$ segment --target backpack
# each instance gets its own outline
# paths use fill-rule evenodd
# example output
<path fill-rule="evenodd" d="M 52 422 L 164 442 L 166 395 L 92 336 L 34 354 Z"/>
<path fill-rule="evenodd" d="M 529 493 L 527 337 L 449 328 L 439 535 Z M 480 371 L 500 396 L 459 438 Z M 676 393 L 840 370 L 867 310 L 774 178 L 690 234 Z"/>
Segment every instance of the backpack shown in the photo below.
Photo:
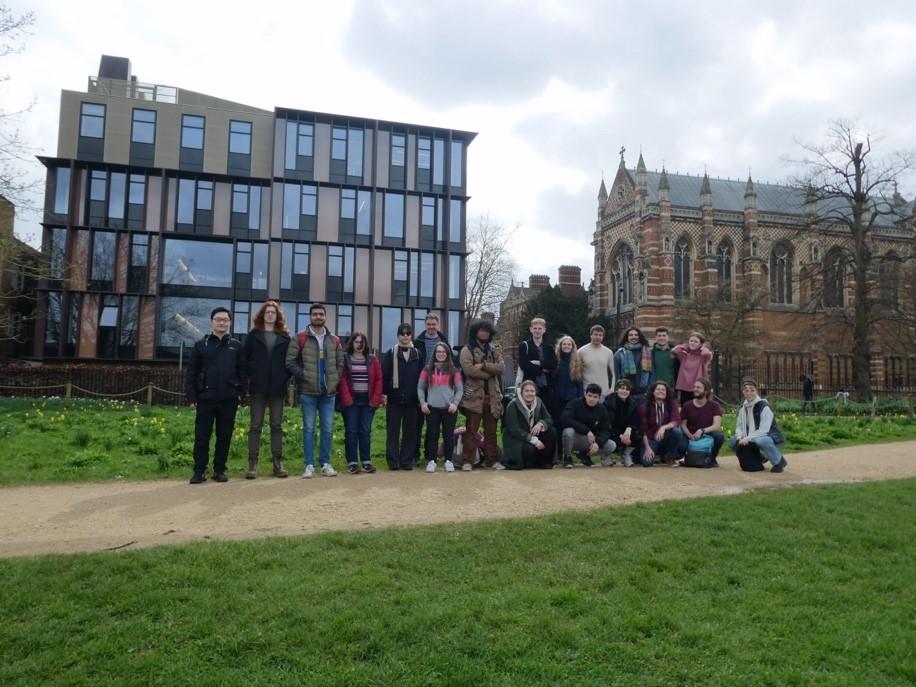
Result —
<path fill-rule="evenodd" d="M 705 435 L 698 439 L 689 441 L 684 463 L 686 467 L 709 468 L 713 467 L 711 452 L 713 448 L 714 441 L 711 436 Z"/>

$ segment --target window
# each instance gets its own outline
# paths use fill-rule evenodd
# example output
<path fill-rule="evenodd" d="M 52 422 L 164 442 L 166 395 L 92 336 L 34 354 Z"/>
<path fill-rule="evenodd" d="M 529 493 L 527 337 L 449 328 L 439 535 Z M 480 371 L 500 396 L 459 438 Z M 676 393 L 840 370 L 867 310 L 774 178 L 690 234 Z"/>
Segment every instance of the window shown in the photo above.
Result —
<path fill-rule="evenodd" d="M 145 211 L 146 189 L 145 176 L 141 174 L 131 174 L 128 178 L 128 188 L 127 227 L 133 229 L 139 229 L 144 227 L 145 221 Z"/>
<path fill-rule="evenodd" d="M 824 277 L 824 307 L 842 308 L 845 304 L 846 258 L 841 248 L 835 247 L 828 252 L 825 260 Z"/>
<path fill-rule="evenodd" d="M 70 184 L 71 175 L 69 167 L 59 167 L 55 169 L 54 188 L 54 201 L 53 210 L 54 214 L 63 215 L 67 215 L 69 211 L 69 206 Z"/>
<path fill-rule="evenodd" d="M 358 183 L 362 181 L 364 130 L 335 126 L 332 130 L 330 181 L 344 183 Z"/>
<path fill-rule="evenodd" d="M 381 350 L 388 351 L 397 344 L 397 330 L 401 322 L 401 309 L 396 307 L 382 307 L 381 312 Z"/>
<path fill-rule="evenodd" d="M 309 268 L 310 252 L 308 244 L 283 242 L 281 256 L 281 290 L 293 291 L 296 296 L 308 296 L 309 278 Z M 287 294 L 288 297 L 293 294 Z"/>
<path fill-rule="evenodd" d="M 240 242 L 236 245 L 235 281 L 236 295 L 241 295 L 247 291 L 248 297 L 252 297 L 251 291 L 267 291 L 267 275 L 268 245 L 262 243 Z"/>
<path fill-rule="evenodd" d="M 771 303 L 782 304 L 792 304 L 792 274 L 791 255 L 787 248 L 784 244 L 780 243 L 773 248 L 770 258 L 770 297 Z"/>
<path fill-rule="evenodd" d="M 902 259 L 894 252 L 889 252 L 880 258 L 878 269 L 879 279 L 879 305 L 886 309 L 892 310 L 897 308 L 900 300 L 901 269 Z"/>
<path fill-rule="evenodd" d="M 181 147 L 194 150 L 203 150 L 204 146 L 205 122 L 205 118 L 200 116 L 188 115 L 182 115 L 181 143 Z"/>
<path fill-rule="evenodd" d="M 328 270 L 327 291 L 328 299 L 333 301 L 352 297 L 354 285 L 354 269 L 355 251 L 354 247 L 328 246 Z"/>
<path fill-rule="evenodd" d="M 241 230 L 242 234 L 252 231 L 258 231 L 260 226 L 261 187 L 237 184 L 232 184 L 232 200 L 230 225 L 232 229 Z"/>
<path fill-rule="evenodd" d="M 463 167 L 463 153 L 464 147 L 462 141 L 452 141 L 450 147 L 450 185 L 454 188 L 464 188 Z"/>
<path fill-rule="evenodd" d="M 60 354 L 61 333 L 62 325 L 62 294 L 59 292 L 48 292 L 45 314 L 45 327 L 44 350 L 45 355 L 50 356 L 56 356 Z"/>
<path fill-rule="evenodd" d="M 102 139 L 104 138 L 105 120 L 106 109 L 105 105 L 89 103 L 83 102 L 80 108 L 80 137 Z"/>
<path fill-rule="evenodd" d="M 433 142 L 433 190 L 438 191 L 443 190 L 444 183 L 445 141 L 436 137 Z"/>
<path fill-rule="evenodd" d="M 364 131 L 356 129 L 349 129 L 349 135 L 347 157 L 347 177 L 362 177 L 363 155 L 363 143 Z"/>
<path fill-rule="evenodd" d="M 425 170 L 430 170 L 432 157 L 431 152 L 431 138 L 424 136 L 418 137 L 418 158 L 417 163 L 418 169 Z"/>
<path fill-rule="evenodd" d="M 217 306 L 226 306 L 225 299 L 177 297 L 164 297 L 159 299 L 160 306 L 159 319 L 159 338 L 160 354 L 169 357 L 178 357 L 178 351 L 180 347 L 188 348 L 210 331 L 210 313 Z M 183 354 L 187 356 L 187 349 Z"/>
<path fill-rule="evenodd" d="M 118 172 L 111 172 L 110 179 L 108 205 L 108 216 L 109 220 L 119 220 L 118 226 L 123 226 L 123 221 L 125 217 L 126 193 L 126 174 Z M 108 225 L 113 225 L 110 221 Z"/>
<path fill-rule="evenodd" d="M 421 230 L 420 235 L 421 247 L 427 249 L 434 248 L 436 240 L 441 240 L 441 212 L 438 210 L 441 208 L 442 200 L 429 196 L 423 196 L 421 202 Z"/>
<path fill-rule="evenodd" d="M 685 300 L 690 298 L 690 271 L 691 263 L 690 246 L 686 239 L 683 238 L 678 240 L 675 246 L 674 265 L 674 295 L 676 300 Z"/>
<path fill-rule="evenodd" d="M 409 258 L 409 253 L 406 251 L 394 251 L 393 280 L 393 296 L 395 302 L 406 303 L 408 292 Z"/>
<path fill-rule="evenodd" d="M 450 200 L 449 233 L 449 242 L 458 244 L 462 243 L 464 233 L 462 220 L 464 203 L 459 200 Z"/>
<path fill-rule="evenodd" d="M 252 126 L 251 122 L 230 120 L 229 151 L 231 153 L 242 155 L 250 155 L 251 151 L 251 140 Z"/>
<path fill-rule="evenodd" d="M 449 273 L 448 296 L 449 300 L 456 300 L 461 298 L 461 285 L 463 281 L 462 271 L 462 257 L 457 255 L 449 255 Z"/>
<path fill-rule="evenodd" d="M 285 169 L 290 170 L 312 171 L 312 162 L 314 143 L 314 128 L 312 124 L 287 121 L 287 128 L 286 146 L 285 155 Z"/>
<path fill-rule="evenodd" d="M 181 225 L 187 225 L 196 229 L 209 230 L 212 226 L 213 181 L 196 180 L 183 178 L 178 180 L 177 224 Z"/>
<path fill-rule="evenodd" d="M 116 232 L 100 231 L 95 231 L 92 238 L 92 251 L 89 288 L 93 290 L 113 291 L 114 283 L 116 252 Z"/>
<path fill-rule="evenodd" d="M 310 318 L 309 313 L 310 303 L 298 303 L 296 306 L 296 326 L 295 331 L 301 331 L 310 324 Z"/>
<path fill-rule="evenodd" d="M 724 242 L 719 245 L 716 254 L 716 265 L 718 281 L 718 291 L 720 301 L 727 302 L 731 302 L 732 266 L 732 248 L 730 243 Z"/>
<path fill-rule="evenodd" d="M 421 336 L 425 329 L 425 320 L 428 309 L 416 308 L 413 312 L 413 330 L 416 336 Z"/>
<path fill-rule="evenodd" d="M 104 171 L 94 170 L 90 172 L 88 215 L 87 224 L 91 226 L 103 226 L 106 224 L 107 214 L 106 202 L 107 194 L 107 173 Z"/>
<path fill-rule="evenodd" d="M 130 260 L 128 274 L 128 282 L 127 291 L 137 293 L 145 293 L 148 289 L 148 263 L 149 237 L 147 234 L 137 233 L 131 236 Z"/>
<path fill-rule="evenodd" d="M 391 134 L 391 166 L 401 168 L 405 167 L 406 155 L 406 136 L 402 134 Z"/>
<path fill-rule="evenodd" d="M 250 326 L 251 310 L 251 306 L 250 302 L 244 301 L 236 301 L 233 306 L 232 333 L 237 338 L 241 338 L 248 333 Z"/>
<path fill-rule="evenodd" d="M 344 161 L 346 160 L 347 145 L 347 130 L 344 128 L 334 127 L 332 130 L 332 147 L 331 151 L 332 159 Z"/>
<path fill-rule="evenodd" d="M 356 236 L 367 237 L 371 235 L 371 219 L 370 208 L 371 192 L 352 189 L 341 189 L 340 204 L 340 233 L 342 238 L 350 239 Z"/>
<path fill-rule="evenodd" d="M 634 270 L 633 251 L 628 245 L 624 245 L 618 251 L 612 263 L 612 282 L 610 286 L 613 290 L 612 301 L 615 307 L 619 304 L 621 306 L 634 304 Z"/>
<path fill-rule="evenodd" d="M 304 232 L 306 236 L 300 238 L 314 238 L 317 230 L 317 187 L 312 185 L 284 184 L 283 229 L 287 232 Z"/>
<path fill-rule="evenodd" d="M 97 332 L 97 358 L 117 358 L 118 338 L 119 302 L 118 295 L 102 296 L 102 303 L 99 312 L 99 318 Z"/>
<path fill-rule="evenodd" d="M 163 261 L 162 284 L 167 285 L 200 288 L 231 288 L 233 273 L 233 247 L 231 243 L 174 239 L 170 238 L 165 240 Z"/>
<path fill-rule="evenodd" d="M 67 229 L 56 227 L 51 230 L 51 239 L 49 263 L 50 271 L 50 277 L 54 279 L 64 279 L 66 268 L 66 257 Z"/>
<path fill-rule="evenodd" d="M 134 109 L 132 115 L 132 125 L 131 142 L 143 144 L 155 144 L 156 112 L 151 110 Z"/>
<path fill-rule="evenodd" d="M 123 296 L 121 303 L 121 313 L 118 352 L 117 357 L 123 359 L 136 357 L 136 352 L 137 336 L 139 316 L 139 297 L 135 296 Z"/>
<path fill-rule="evenodd" d="M 450 340 L 457 342 L 463 340 L 460 330 L 460 324 L 461 316 L 460 312 L 452 310 L 448 310 L 448 329 L 446 333 Z"/>
<path fill-rule="evenodd" d="M 434 297 L 435 269 L 435 257 L 433 253 L 429 252 L 420 252 L 420 296 L 424 304 L 432 305 L 432 301 Z"/>
<path fill-rule="evenodd" d="M 404 195 L 395 193 L 386 193 L 385 197 L 383 238 L 388 239 L 392 239 L 394 243 L 400 244 L 403 240 L 404 234 Z"/>
<path fill-rule="evenodd" d="M 339 336 L 350 336 L 352 332 L 353 322 L 353 305 L 339 305 L 337 308 L 337 328 L 335 333 Z"/>

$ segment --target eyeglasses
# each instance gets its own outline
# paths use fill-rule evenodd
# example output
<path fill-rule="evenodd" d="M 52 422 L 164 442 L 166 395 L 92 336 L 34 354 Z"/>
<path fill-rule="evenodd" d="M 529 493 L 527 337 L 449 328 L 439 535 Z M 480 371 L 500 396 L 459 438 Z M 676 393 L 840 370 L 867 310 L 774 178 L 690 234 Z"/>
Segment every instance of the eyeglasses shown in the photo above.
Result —
<path fill-rule="evenodd" d="M 398 336 L 411 336 L 411 333 L 409 332 L 402 332 L 398 333 Z"/>
<path fill-rule="evenodd" d="M 230 318 L 228 317 L 214 317 L 213 320 L 215 322 L 230 322 Z"/>

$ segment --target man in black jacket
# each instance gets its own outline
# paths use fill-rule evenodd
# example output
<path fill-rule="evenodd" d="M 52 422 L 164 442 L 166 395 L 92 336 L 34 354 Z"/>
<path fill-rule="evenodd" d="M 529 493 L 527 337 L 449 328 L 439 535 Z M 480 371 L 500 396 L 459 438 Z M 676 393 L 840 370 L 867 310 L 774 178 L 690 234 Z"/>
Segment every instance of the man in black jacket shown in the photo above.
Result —
<path fill-rule="evenodd" d="M 601 386 L 597 384 L 589 384 L 586 388 L 584 398 L 572 399 L 566 406 L 562 414 L 562 443 L 565 468 L 573 468 L 572 455 L 573 451 L 578 451 L 582 463 L 587 467 L 593 467 L 592 455 L 601 454 L 604 464 L 609 466 L 615 464 L 612 457 L 616 446 L 612 439 L 609 418 L 606 408 L 600 402 Z"/>
<path fill-rule="evenodd" d="M 411 325 L 402 322 L 397 331 L 398 343 L 383 356 L 382 363 L 383 385 L 383 402 L 386 406 L 387 446 L 387 459 L 390 470 L 413 470 L 419 410 L 418 383 L 421 370 L 418 353 L 411 339 L 412 334 Z"/>
<path fill-rule="evenodd" d="M 631 394 L 632 386 L 628 379 L 623 379 L 616 382 L 614 392 L 605 398 L 604 405 L 608 413 L 611 430 L 611 438 L 621 451 L 621 458 L 625 467 L 632 467 L 635 461 L 639 461 L 639 453 L 642 441 L 638 411 L 638 406 Z M 613 464 L 613 458 L 607 458 L 605 462 L 608 466 Z"/>
<path fill-rule="evenodd" d="M 216 427 L 216 442 L 213 465 L 213 479 L 218 482 L 227 482 L 226 467 L 236 413 L 240 398 L 245 392 L 246 376 L 245 357 L 242 343 L 230 336 L 231 315 L 229 309 L 218 307 L 211 312 L 211 333 L 195 343 L 191 350 L 187 372 L 187 397 L 191 407 L 196 409 L 194 457 L 194 470 L 190 484 L 200 484 L 206 480 L 205 472 L 209 461 L 209 445 L 214 423 Z"/>

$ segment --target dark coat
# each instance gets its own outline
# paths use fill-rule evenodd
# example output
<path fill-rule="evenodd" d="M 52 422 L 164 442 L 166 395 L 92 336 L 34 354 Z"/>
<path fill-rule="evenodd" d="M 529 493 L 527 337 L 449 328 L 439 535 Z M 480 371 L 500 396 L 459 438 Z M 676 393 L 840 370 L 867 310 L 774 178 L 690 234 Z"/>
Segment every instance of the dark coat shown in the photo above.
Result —
<path fill-rule="evenodd" d="M 540 348 L 540 354 L 538 347 L 534 345 L 533 339 L 520 342 L 518 349 L 518 357 L 524 380 L 538 381 L 538 377 L 543 373 L 545 386 L 549 386 L 550 380 L 558 365 L 556 354 L 553 348 L 544 339 Z M 542 361 L 540 366 L 531 363 L 538 360 Z M 542 384 L 538 384 L 539 392 Z"/>
<path fill-rule="evenodd" d="M 186 378 L 186 388 L 187 398 L 190 403 L 207 402 L 236 401 L 245 393 L 247 373 L 244 349 L 241 342 L 227 334 L 221 338 L 211 333 L 195 343 L 190 352 Z"/>
<path fill-rule="evenodd" d="M 286 367 L 285 361 L 290 339 L 288 334 L 277 332 L 275 345 L 268 354 L 264 332 L 259 330 L 250 333 L 246 338 L 244 344 L 245 357 L 248 373 L 248 392 L 274 396 L 286 395 L 290 374 Z"/>
<path fill-rule="evenodd" d="M 585 435 L 592 432 L 599 446 L 603 446 L 611 437 L 611 429 L 607 410 L 601 402 L 592 407 L 587 406 L 585 398 L 579 398 L 571 401 L 567 404 L 562 414 L 562 428 L 572 427 L 577 434 Z"/>
<path fill-rule="evenodd" d="M 502 421 L 503 439 L 503 452 L 501 461 L 508 469 L 520 469 L 524 468 L 522 449 L 523 445 L 529 441 L 530 431 L 526 416 L 515 400 L 508 404 Z M 535 422 L 542 422 L 546 430 L 550 430 L 553 425 L 553 421 L 542 400 L 537 397 L 536 401 L 537 405 L 534 416 Z"/>
<path fill-rule="evenodd" d="M 619 398 L 615 392 L 606 397 L 604 405 L 608 412 L 612 433 L 612 437 L 616 442 L 618 437 L 624 433 L 627 427 L 631 428 L 631 439 L 634 444 L 641 440 L 642 436 L 640 429 L 639 404 L 630 396 L 624 401 Z"/>
<path fill-rule="evenodd" d="M 389 404 L 393 403 L 401 405 L 419 404 L 418 392 L 417 388 L 421 369 L 419 359 L 419 355 L 415 348 L 410 348 L 409 361 L 406 361 L 396 346 L 384 354 L 382 362 L 383 389 Z M 393 364 L 398 364 L 398 389 L 393 388 Z"/>

